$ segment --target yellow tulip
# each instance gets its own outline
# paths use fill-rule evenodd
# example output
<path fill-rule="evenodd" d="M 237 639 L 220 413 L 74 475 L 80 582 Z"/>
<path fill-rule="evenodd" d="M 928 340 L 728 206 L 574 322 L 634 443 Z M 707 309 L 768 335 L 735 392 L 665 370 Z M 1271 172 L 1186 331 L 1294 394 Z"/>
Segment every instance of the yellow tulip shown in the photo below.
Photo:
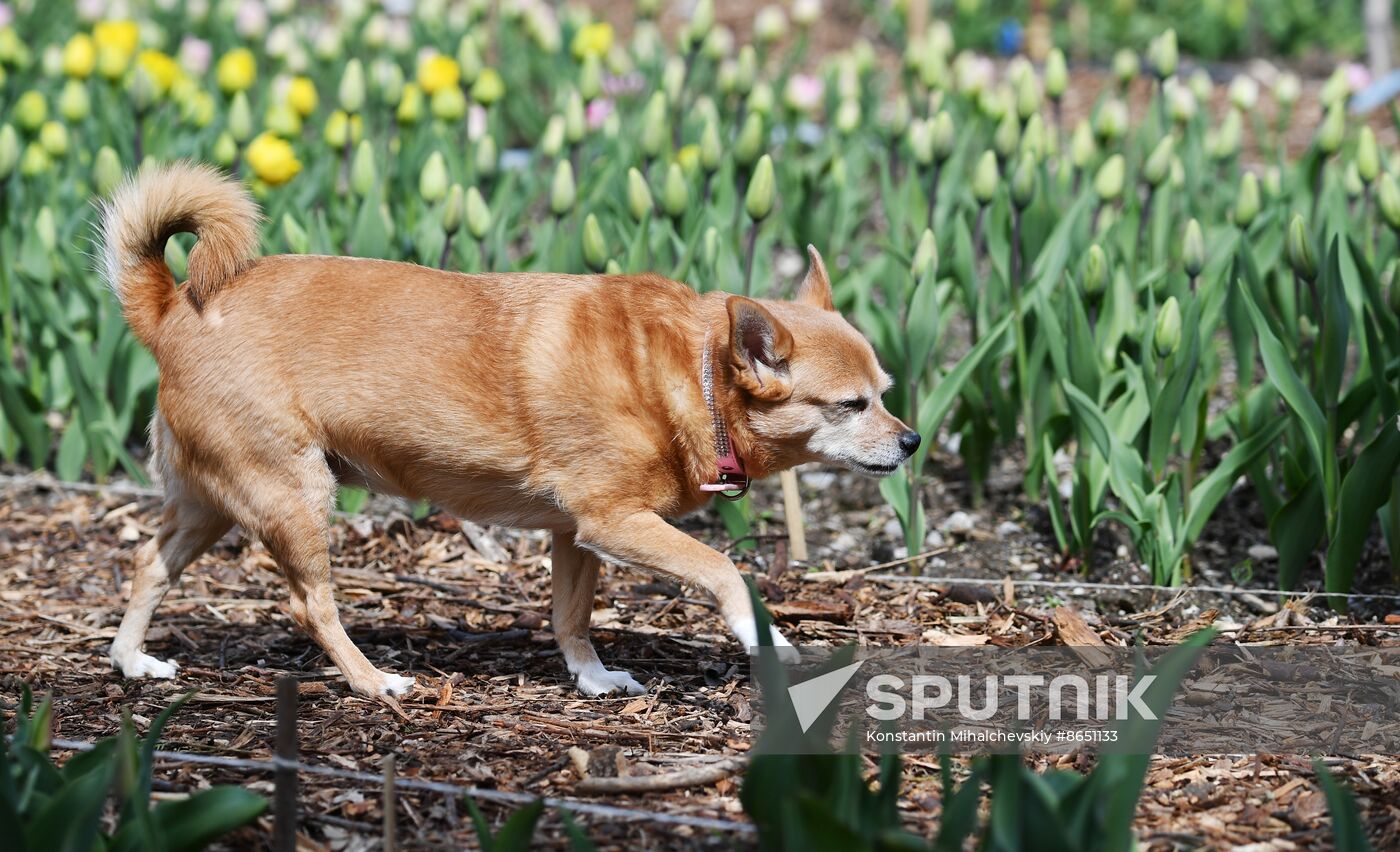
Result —
<path fill-rule="evenodd" d="M 324 132 L 324 139 L 329 146 L 336 149 L 342 149 L 348 140 L 352 145 L 360 141 L 363 127 L 361 117 L 357 115 L 351 116 L 342 110 L 335 110 L 328 119 Z"/>
<path fill-rule="evenodd" d="M 253 140 L 247 147 L 245 157 L 257 178 L 272 186 L 282 185 L 297 175 L 302 167 L 290 143 L 269 132 L 265 132 Z"/>
<path fill-rule="evenodd" d="M 573 55 L 580 60 L 589 55 L 600 58 L 607 55 L 613 43 L 614 33 L 612 26 L 606 22 L 597 22 L 585 26 L 578 31 L 573 40 L 571 47 Z"/>
<path fill-rule="evenodd" d="M 118 81 L 126 74 L 132 56 L 119 47 L 112 45 L 99 45 L 97 53 L 97 70 L 105 78 L 112 81 Z"/>
<path fill-rule="evenodd" d="M 155 84 L 159 95 L 164 96 L 181 76 L 181 70 L 177 62 L 170 56 L 160 51 L 152 49 L 142 50 L 137 59 L 138 65 L 145 70 Z"/>
<path fill-rule="evenodd" d="M 113 20 L 98 22 L 94 27 L 92 37 L 99 51 L 107 47 L 120 52 L 127 63 L 136 52 L 140 39 L 140 31 L 136 22 L 128 20 Z"/>
<path fill-rule="evenodd" d="M 227 94 L 246 90 L 252 86 L 256 80 L 257 74 L 256 60 L 252 52 L 245 48 L 236 48 L 226 53 L 219 59 L 216 69 L 216 79 L 220 88 Z"/>
<path fill-rule="evenodd" d="M 460 79 L 460 68 L 455 59 L 439 54 L 426 59 L 419 67 L 417 77 L 419 85 L 430 96 L 443 89 L 458 87 Z"/>
<path fill-rule="evenodd" d="M 302 76 L 293 77 L 288 87 L 286 99 L 287 103 L 299 115 L 304 118 L 313 113 L 318 105 L 318 95 L 314 83 L 310 78 Z"/>
<path fill-rule="evenodd" d="M 78 33 L 68 40 L 63 50 L 63 70 L 68 76 L 85 80 L 94 70 L 96 63 L 96 49 L 92 38 L 84 33 Z"/>

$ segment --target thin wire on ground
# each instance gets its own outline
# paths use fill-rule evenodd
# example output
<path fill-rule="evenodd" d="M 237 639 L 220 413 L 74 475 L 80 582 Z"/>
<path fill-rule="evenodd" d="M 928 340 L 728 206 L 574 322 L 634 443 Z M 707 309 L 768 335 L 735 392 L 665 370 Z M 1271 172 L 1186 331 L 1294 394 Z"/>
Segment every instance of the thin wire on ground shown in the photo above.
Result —
<path fill-rule="evenodd" d="M 753 825 L 728 820 L 672 814 L 606 805 L 576 800 L 545 797 L 524 793 L 455 785 L 443 782 L 396 776 L 393 780 L 395 788 L 437 793 L 519 806 L 542 800 L 546 807 L 566 809 L 573 813 L 591 815 L 610 820 L 653 823 L 748 834 L 754 832 Z M 271 773 L 279 769 L 291 768 L 299 772 L 373 784 L 376 788 L 383 787 L 384 775 L 285 760 L 277 757 L 264 760 L 157 750 L 153 753 L 158 760 L 180 764 L 198 764 Z M 84 752 L 92 750 L 96 744 L 84 741 L 52 739 L 51 748 Z"/>

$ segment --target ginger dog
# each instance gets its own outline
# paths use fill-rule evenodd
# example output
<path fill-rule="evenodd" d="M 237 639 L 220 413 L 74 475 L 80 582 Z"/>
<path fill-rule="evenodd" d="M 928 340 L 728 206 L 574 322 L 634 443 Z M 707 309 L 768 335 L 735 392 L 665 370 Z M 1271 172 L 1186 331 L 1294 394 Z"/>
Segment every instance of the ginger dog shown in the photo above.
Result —
<path fill-rule="evenodd" d="M 109 656 L 125 677 L 173 678 L 177 666 L 142 652 L 152 612 L 186 566 L 236 524 L 262 541 L 287 579 L 292 617 L 323 648 L 357 694 L 402 695 L 414 680 L 377 669 L 350 640 L 337 617 L 327 545 L 329 518 L 337 481 L 432 502 L 460 516 L 482 522 L 552 531 L 553 629 L 568 669 L 585 695 L 646 691 L 629 673 L 604 668 L 587 634 L 601 558 L 656 572 L 708 591 L 739 642 L 754 647 L 759 638 L 747 588 L 733 561 L 666 523 L 705 504 L 712 491 L 755 478 L 815 460 L 874 475 L 888 474 L 912 454 L 920 439 L 880 404 L 889 382 L 868 342 L 834 310 L 823 259 L 810 247 L 811 267 L 794 302 L 756 300 L 715 292 L 704 295 L 656 275 L 455 274 L 404 263 L 324 256 L 258 256 L 260 212 L 241 185 L 206 167 L 180 163 L 144 171 L 119 189 L 102 210 L 105 271 L 135 335 L 156 357 L 161 376 L 151 445 L 166 495 L 159 534 L 137 552 L 131 598 Z M 162 257 L 170 235 L 196 233 L 185 286 L 178 286 Z"/>

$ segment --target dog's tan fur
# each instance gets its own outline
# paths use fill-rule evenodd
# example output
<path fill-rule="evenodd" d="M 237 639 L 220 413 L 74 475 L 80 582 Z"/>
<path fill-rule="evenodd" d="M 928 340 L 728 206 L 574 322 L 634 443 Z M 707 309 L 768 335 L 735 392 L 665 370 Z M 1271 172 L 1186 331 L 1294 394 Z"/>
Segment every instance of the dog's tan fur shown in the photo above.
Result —
<path fill-rule="evenodd" d="M 392 262 L 317 256 L 256 257 L 258 210 L 241 186 L 202 166 L 176 165 L 146 171 L 121 188 L 102 213 L 106 265 L 132 329 L 158 360 L 161 376 L 152 446 L 167 494 L 162 529 L 137 555 L 131 602 L 110 654 L 127 676 L 173 676 L 175 667 L 141 652 L 151 613 L 182 569 L 236 523 L 262 540 L 287 577 L 293 617 L 327 652 L 357 693 L 401 693 L 413 682 L 375 669 L 346 636 L 335 610 L 326 541 L 328 514 L 337 480 L 433 502 L 465 518 L 553 531 L 554 629 L 567 664 L 586 693 L 643 690 L 628 674 L 603 668 L 587 635 L 600 556 L 674 577 L 712 593 L 725 620 L 746 645 L 758 641 L 747 590 L 732 561 L 665 522 L 702 505 L 716 465 L 715 435 L 701 389 L 702 349 L 708 343 L 716 366 L 715 393 L 735 446 L 756 478 L 814 459 L 883 474 L 908 457 L 911 433 L 878 402 L 888 383 L 869 344 L 833 310 L 827 274 L 818 253 L 795 302 L 781 302 L 695 292 L 658 276 L 463 275 Z M 179 289 L 162 256 L 166 239 L 180 230 L 196 233 L 187 286 Z M 867 400 L 863 412 L 842 401 Z"/>

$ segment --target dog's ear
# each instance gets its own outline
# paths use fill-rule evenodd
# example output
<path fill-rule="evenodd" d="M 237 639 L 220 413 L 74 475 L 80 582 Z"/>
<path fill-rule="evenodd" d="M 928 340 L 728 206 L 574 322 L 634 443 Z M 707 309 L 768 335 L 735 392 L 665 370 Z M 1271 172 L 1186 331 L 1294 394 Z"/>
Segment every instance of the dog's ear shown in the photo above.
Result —
<path fill-rule="evenodd" d="M 788 365 L 793 343 L 790 332 L 766 309 L 759 302 L 740 296 L 730 296 L 726 304 L 730 325 L 730 342 L 731 364 L 737 385 L 756 398 L 768 401 L 779 401 L 791 395 L 791 382 Z"/>
<path fill-rule="evenodd" d="M 812 305 L 825 310 L 835 311 L 830 282 L 824 262 L 819 252 L 814 246 L 809 244 L 807 250 L 810 262 L 808 272 L 797 293 L 796 301 Z"/>

